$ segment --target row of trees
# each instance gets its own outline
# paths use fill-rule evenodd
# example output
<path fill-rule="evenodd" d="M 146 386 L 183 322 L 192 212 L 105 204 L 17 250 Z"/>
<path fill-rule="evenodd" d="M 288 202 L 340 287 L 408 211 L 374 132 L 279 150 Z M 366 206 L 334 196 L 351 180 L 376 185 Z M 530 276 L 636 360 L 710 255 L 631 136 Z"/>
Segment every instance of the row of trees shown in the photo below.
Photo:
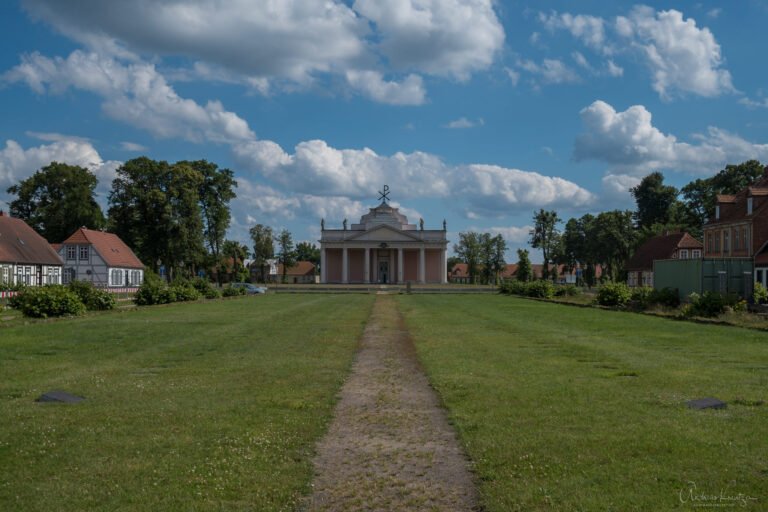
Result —
<path fill-rule="evenodd" d="M 253 263 L 259 270 L 259 276 L 262 281 L 266 281 L 266 269 L 272 259 L 282 265 L 282 281 L 285 281 L 287 269 L 300 261 L 310 261 L 316 265 L 320 265 L 320 249 L 312 243 L 306 242 L 300 242 L 294 246 L 291 233 L 285 229 L 281 230 L 276 236 L 272 228 L 261 224 L 257 224 L 251 228 L 249 232 L 253 243 Z"/>
<path fill-rule="evenodd" d="M 454 245 L 455 258 L 449 262 L 449 268 L 458 261 L 466 263 L 470 282 L 474 284 L 478 281 L 485 284 L 498 283 L 506 266 L 505 255 L 507 248 L 506 242 L 501 235 L 492 236 L 488 233 L 462 232 L 459 236 L 459 242 Z"/>
<path fill-rule="evenodd" d="M 83 167 L 54 162 L 42 168 L 30 177 L 9 188 L 8 192 L 17 196 L 9 205 L 11 215 L 24 220 L 51 243 L 60 243 L 82 226 L 94 229 L 107 229 L 120 237 L 146 265 L 156 271 L 164 267 L 170 278 L 195 275 L 198 269 L 214 270 L 220 280 L 224 274 L 240 278 L 248 275 L 243 262 L 250 256 L 250 249 L 240 242 L 224 239 L 231 220 L 230 203 L 236 196 L 237 183 L 231 170 L 219 168 L 215 163 L 202 160 L 171 163 L 140 157 L 126 162 L 117 169 L 108 198 L 108 209 L 106 217 L 95 199 L 97 179 L 91 172 Z M 301 243 L 294 247 L 291 235 L 286 229 L 274 238 L 271 229 L 258 224 L 250 231 L 254 242 L 254 255 L 262 262 L 275 257 L 274 243 L 280 246 L 276 257 L 288 268 L 298 259 L 307 259 L 319 262 L 319 250 L 311 244 Z"/>
<path fill-rule="evenodd" d="M 603 212 L 597 215 L 586 214 L 579 218 L 572 218 L 567 221 L 563 231 L 558 226 L 563 222 L 555 211 L 540 210 L 534 214 L 534 228 L 530 234 L 530 246 L 541 250 L 544 262 L 543 277 L 548 279 L 551 266 L 561 264 L 570 269 L 580 266 L 584 270 L 583 279 L 590 285 L 594 283 L 595 267 L 601 264 L 605 278 L 613 281 L 624 280 L 626 263 L 639 245 L 649 238 L 667 231 L 687 231 L 697 238 L 701 237 L 703 224 L 714 215 L 717 194 L 734 194 L 752 184 L 763 175 L 764 166 L 755 159 L 736 165 L 729 165 L 712 177 L 693 181 L 680 189 L 664 184 L 664 176 L 657 171 L 648 175 L 630 191 L 636 203 L 636 211 L 616 210 Z"/>

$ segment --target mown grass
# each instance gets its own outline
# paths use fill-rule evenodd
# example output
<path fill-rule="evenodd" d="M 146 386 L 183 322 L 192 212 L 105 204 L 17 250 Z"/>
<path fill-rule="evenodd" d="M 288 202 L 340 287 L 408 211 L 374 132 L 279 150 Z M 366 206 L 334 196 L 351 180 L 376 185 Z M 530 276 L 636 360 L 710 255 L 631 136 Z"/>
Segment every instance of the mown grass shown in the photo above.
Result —
<path fill-rule="evenodd" d="M 768 509 L 768 347 L 768 335 L 752 330 L 674 321 L 637 314 L 585 309 L 499 296 L 402 296 L 398 299 L 428 375 L 442 397 L 476 470 L 483 502 L 489 511 L 530 510 L 647 510 L 690 509 L 703 503 L 758 510 Z M 726 410 L 694 411 L 684 405 L 688 399 L 713 396 L 729 402 Z"/>
<path fill-rule="evenodd" d="M 28 511 L 137 510 L 291 510 L 309 487 L 313 445 L 328 423 L 337 392 L 346 375 L 372 303 L 372 297 L 336 295 L 269 295 L 232 300 L 156 307 L 69 320 L 0 329 L 0 510 Z M 58 389 L 87 397 L 84 402 L 74 405 L 34 403 L 40 393 Z"/>

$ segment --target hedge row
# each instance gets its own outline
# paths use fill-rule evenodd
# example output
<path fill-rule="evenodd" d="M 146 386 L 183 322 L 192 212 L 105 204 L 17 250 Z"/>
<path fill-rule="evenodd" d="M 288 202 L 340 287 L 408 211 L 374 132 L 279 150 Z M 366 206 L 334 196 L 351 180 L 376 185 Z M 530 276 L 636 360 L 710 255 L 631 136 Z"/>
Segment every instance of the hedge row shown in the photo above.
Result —
<path fill-rule="evenodd" d="M 550 299 L 557 296 L 572 296 L 581 293 L 579 288 L 573 285 L 556 285 L 549 281 L 545 280 L 539 280 L 527 282 L 512 280 L 506 280 L 501 284 L 500 289 L 502 293 L 529 297 Z"/>
<path fill-rule="evenodd" d="M 82 314 L 87 310 L 110 310 L 114 308 L 116 303 L 113 295 L 106 291 L 94 287 L 91 283 L 80 281 L 74 281 L 67 285 L 50 285 L 38 287 L 22 287 L 17 294 L 9 300 L 8 305 L 13 308 L 21 311 L 24 316 L 38 318 L 66 316 L 77 316 Z"/>
<path fill-rule="evenodd" d="M 135 296 L 133 301 L 140 306 L 199 300 L 200 298 L 211 299 L 232 296 L 245 295 L 246 289 L 228 287 L 221 292 L 214 287 L 208 280 L 197 278 L 192 280 L 182 279 L 176 280 L 169 285 L 155 275 L 148 274 Z"/>

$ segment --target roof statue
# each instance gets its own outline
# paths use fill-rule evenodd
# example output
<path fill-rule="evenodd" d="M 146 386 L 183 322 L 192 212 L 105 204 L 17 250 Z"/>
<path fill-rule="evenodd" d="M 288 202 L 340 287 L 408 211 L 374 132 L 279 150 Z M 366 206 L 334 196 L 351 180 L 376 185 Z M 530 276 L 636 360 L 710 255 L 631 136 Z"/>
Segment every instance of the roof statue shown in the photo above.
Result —
<path fill-rule="evenodd" d="M 423 231 L 424 229 L 424 222 L 423 218 L 420 218 L 419 223 L 420 230 Z"/>
<path fill-rule="evenodd" d="M 346 232 L 347 228 L 348 222 L 346 218 L 343 221 L 343 228 Z"/>
<path fill-rule="evenodd" d="M 381 202 L 386 204 L 389 199 L 389 189 L 388 185 L 385 184 L 383 188 L 383 192 L 379 190 L 379 196 L 380 194 L 379 200 L 383 201 Z"/>
<path fill-rule="evenodd" d="M 324 230 L 325 229 L 324 218 L 321 218 L 321 230 Z"/>

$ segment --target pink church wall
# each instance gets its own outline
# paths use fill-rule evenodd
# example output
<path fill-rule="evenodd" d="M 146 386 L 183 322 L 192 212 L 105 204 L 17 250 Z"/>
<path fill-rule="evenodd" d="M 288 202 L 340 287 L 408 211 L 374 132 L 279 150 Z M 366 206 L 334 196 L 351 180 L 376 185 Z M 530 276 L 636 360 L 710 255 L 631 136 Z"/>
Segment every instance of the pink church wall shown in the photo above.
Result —
<path fill-rule="evenodd" d="M 362 283 L 364 280 L 364 249 L 348 249 L 349 283 Z"/>
<path fill-rule="evenodd" d="M 330 283 L 340 283 L 342 280 L 342 249 L 326 249 L 326 280 Z"/>
<path fill-rule="evenodd" d="M 444 270 L 443 268 L 441 254 L 442 251 L 438 250 L 431 250 L 427 249 L 425 252 L 425 261 L 426 271 L 425 278 L 428 283 L 438 283 L 442 282 L 442 274 Z"/>
<path fill-rule="evenodd" d="M 403 257 L 404 274 L 403 278 L 405 282 L 410 281 L 416 282 L 418 279 L 419 250 L 404 250 Z"/>

